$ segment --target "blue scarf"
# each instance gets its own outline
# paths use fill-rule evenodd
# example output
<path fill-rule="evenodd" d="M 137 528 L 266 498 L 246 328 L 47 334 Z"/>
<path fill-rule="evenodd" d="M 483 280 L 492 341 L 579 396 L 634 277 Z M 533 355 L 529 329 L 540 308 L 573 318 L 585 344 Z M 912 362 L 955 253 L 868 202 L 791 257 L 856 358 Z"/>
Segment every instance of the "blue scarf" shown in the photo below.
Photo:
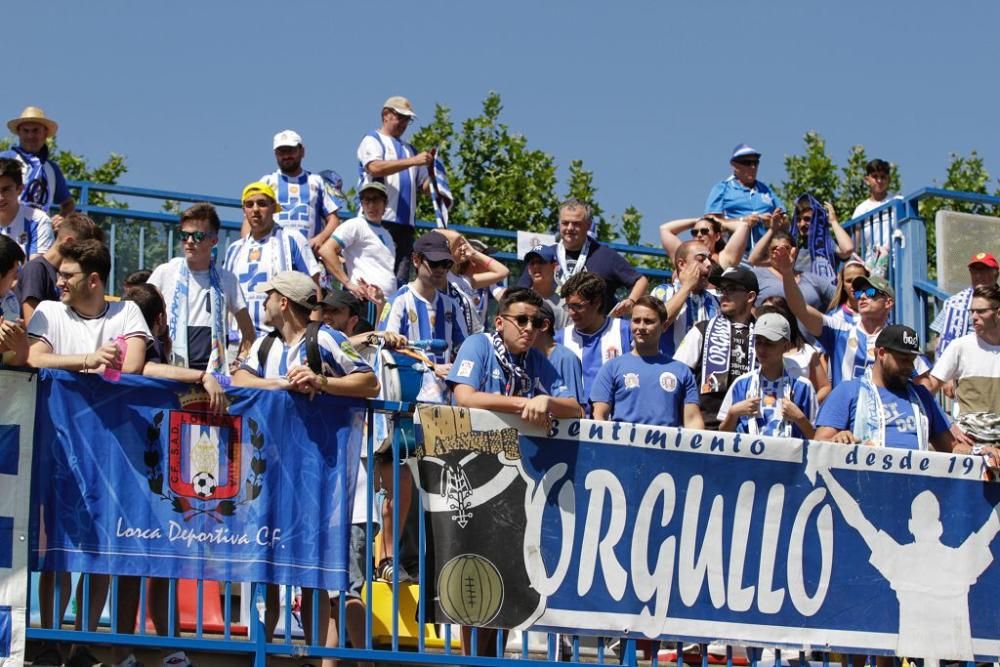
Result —
<path fill-rule="evenodd" d="M 506 379 L 503 393 L 507 396 L 530 397 L 532 381 L 523 367 L 527 352 L 516 358 L 508 350 L 499 331 L 489 334 L 494 353 L 497 361 L 505 373 Z"/>
<path fill-rule="evenodd" d="M 812 210 L 812 219 L 807 233 L 806 248 L 810 254 L 811 260 L 810 272 L 832 281 L 836 281 L 836 273 L 834 269 L 835 253 L 834 243 L 830 231 L 830 224 L 826 210 L 819 201 L 809 194 L 804 194 L 797 200 L 807 199 Z M 797 246 L 799 245 L 798 209 L 796 207 L 791 228 L 791 234 Z"/>
<path fill-rule="evenodd" d="M 20 200 L 36 208 L 46 209 L 48 205 L 49 193 L 49 186 L 44 169 L 44 165 L 48 158 L 48 147 L 44 145 L 38 153 L 30 153 L 24 150 L 19 146 L 14 146 L 13 149 L 29 168 L 28 174 L 24 179 L 24 190 Z"/>

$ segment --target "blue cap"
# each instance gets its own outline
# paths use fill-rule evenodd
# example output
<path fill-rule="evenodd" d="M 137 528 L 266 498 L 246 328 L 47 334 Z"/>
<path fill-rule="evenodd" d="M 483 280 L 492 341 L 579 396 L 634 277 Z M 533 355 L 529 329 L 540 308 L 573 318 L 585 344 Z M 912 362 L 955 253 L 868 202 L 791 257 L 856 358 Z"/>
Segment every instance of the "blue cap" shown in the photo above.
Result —
<path fill-rule="evenodd" d="M 750 146 L 746 144 L 738 144 L 733 150 L 731 157 L 731 161 L 742 157 L 753 156 L 760 157 L 761 153 Z"/>
<path fill-rule="evenodd" d="M 530 261 L 533 256 L 536 256 L 543 261 L 551 263 L 556 261 L 556 246 L 553 245 L 549 246 L 540 245 L 533 248 L 525 254 L 524 261 L 526 263 Z"/>

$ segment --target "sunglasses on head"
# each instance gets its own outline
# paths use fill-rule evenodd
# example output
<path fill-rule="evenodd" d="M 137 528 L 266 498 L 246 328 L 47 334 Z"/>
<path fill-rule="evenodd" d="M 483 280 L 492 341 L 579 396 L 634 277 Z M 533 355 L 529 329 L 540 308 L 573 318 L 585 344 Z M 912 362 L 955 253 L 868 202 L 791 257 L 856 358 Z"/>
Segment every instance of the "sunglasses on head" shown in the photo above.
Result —
<path fill-rule="evenodd" d="M 871 299 L 886 297 L 887 294 L 873 287 L 869 287 L 862 290 L 854 290 L 854 296 L 856 300 L 864 297 Z"/>
<path fill-rule="evenodd" d="M 525 328 L 530 323 L 534 329 L 541 329 L 545 321 L 544 317 L 538 316 L 530 317 L 524 314 L 514 315 L 509 315 L 505 314 L 500 317 L 514 322 L 519 328 Z"/>
<path fill-rule="evenodd" d="M 214 238 L 214 234 L 202 231 L 180 231 L 179 235 L 181 242 L 186 242 L 192 239 L 194 243 L 199 244 L 207 238 Z"/>

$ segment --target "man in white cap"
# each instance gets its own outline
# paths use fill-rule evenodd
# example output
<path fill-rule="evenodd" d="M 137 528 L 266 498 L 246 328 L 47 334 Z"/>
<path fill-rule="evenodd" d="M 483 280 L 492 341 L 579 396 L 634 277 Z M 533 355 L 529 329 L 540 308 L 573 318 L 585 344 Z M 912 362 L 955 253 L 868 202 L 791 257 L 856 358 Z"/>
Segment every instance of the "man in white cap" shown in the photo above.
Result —
<path fill-rule="evenodd" d="M 59 216 L 67 215 L 75 210 L 75 203 L 66 184 L 65 178 L 57 164 L 50 161 L 46 139 L 55 136 L 58 130 L 58 123 L 47 117 L 40 107 L 28 106 L 22 111 L 21 115 L 8 121 L 7 126 L 11 133 L 18 136 L 18 144 L 0 154 L 0 156 L 18 160 L 22 166 L 22 179 L 24 186 L 20 196 L 20 200 L 47 213 L 52 206 L 59 205 Z M 53 222 L 58 226 L 58 219 Z"/>
<path fill-rule="evenodd" d="M 338 224 L 337 205 L 327 192 L 322 176 L 306 171 L 302 166 L 305 150 L 301 136 L 293 130 L 284 130 L 274 135 L 273 148 L 278 168 L 275 172 L 264 176 L 259 180 L 273 187 L 281 210 L 275 216 L 275 222 L 285 229 L 298 231 L 306 237 L 312 250 L 317 251 L 330 236 Z M 242 235 L 249 233 L 249 224 L 244 222 Z"/>
<path fill-rule="evenodd" d="M 384 182 L 387 192 L 387 205 L 383 220 L 395 243 L 396 253 L 394 270 L 398 284 L 402 285 L 408 283 L 412 263 L 417 195 L 419 189 L 428 194 L 431 186 L 428 169 L 433 163 L 433 154 L 427 151 L 419 152 L 411 145 L 402 141 L 402 136 L 416 116 L 410 101 L 400 95 L 387 98 L 382 107 L 380 128 L 367 134 L 360 143 L 358 151 L 360 185 L 373 181 Z"/>
<path fill-rule="evenodd" d="M 350 397 L 371 398 L 378 394 L 379 384 L 371 368 L 357 353 L 344 334 L 320 322 L 310 322 L 311 313 L 318 305 L 315 282 L 303 273 L 295 271 L 285 271 L 276 274 L 269 280 L 256 286 L 255 291 L 266 295 L 264 306 L 266 324 L 272 328 L 272 333 L 257 339 L 243 365 L 233 375 L 233 385 L 303 393 L 311 396 L 321 393 Z M 328 591 L 318 590 L 319 610 L 317 638 L 312 636 L 313 590 L 306 588 L 303 592 L 303 626 L 307 643 L 323 642 L 327 634 L 330 604 Z M 280 610 L 277 585 L 267 585 L 265 626 L 268 642 L 272 640 Z"/>
<path fill-rule="evenodd" d="M 755 245 L 767 230 L 775 213 L 783 217 L 783 204 L 767 185 L 757 179 L 761 153 L 746 144 L 739 144 L 733 149 L 730 160 L 733 171 L 733 175 L 716 184 L 710 192 L 706 202 L 705 215 L 714 214 L 730 220 L 746 218 L 751 224 L 751 246 Z"/>

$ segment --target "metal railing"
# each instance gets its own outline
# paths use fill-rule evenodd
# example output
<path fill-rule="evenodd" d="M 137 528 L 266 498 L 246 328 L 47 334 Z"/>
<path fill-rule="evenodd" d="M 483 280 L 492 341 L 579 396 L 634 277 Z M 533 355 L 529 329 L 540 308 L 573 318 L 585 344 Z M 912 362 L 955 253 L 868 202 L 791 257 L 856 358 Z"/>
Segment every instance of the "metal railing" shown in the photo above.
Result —
<path fill-rule="evenodd" d="M 107 231 L 112 257 L 111 283 L 108 293 L 115 294 L 124 277 L 133 271 L 152 267 L 173 258 L 176 247 L 174 237 L 177 215 L 164 209 L 168 202 L 207 202 L 219 209 L 222 227 L 218 252 L 224 253 L 225 247 L 238 237 L 242 219 L 241 205 L 238 199 L 190 193 L 69 180 L 68 185 L 77 194 L 77 208 L 98 220 Z M 450 227 L 471 238 L 515 240 L 518 233 L 510 230 L 463 226 Z M 662 248 L 608 242 L 609 247 L 626 255 L 667 256 Z M 640 273 L 658 281 L 669 279 L 671 272 L 657 269 L 639 268 Z M 121 208 L 92 204 L 94 195 L 106 195 L 128 207 Z M 512 266 L 520 265 L 520 259 L 512 252 L 501 251 L 495 254 L 496 258 Z M 417 228 L 434 229 L 437 225 L 432 221 L 417 220 Z M 343 219 L 353 218 L 356 212 L 341 210 L 338 215 Z"/>
<path fill-rule="evenodd" d="M 945 299 L 952 295 L 942 289 L 930 278 L 927 242 L 927 223 L 920 213 L 921 202 L 932 199 L 1000 207 L 1000 197 L 967 192 L 925 187 L 904 196 L 895 198 L 862 216 L 847 221 L 842 225 L 854 237 L 857 253 L 867 260 L 877 246 L 888 248 L 887 277 L 895 292 L 894 321 L 914 327 L 925 344 L 930 336 L 929 325 Z"/>

